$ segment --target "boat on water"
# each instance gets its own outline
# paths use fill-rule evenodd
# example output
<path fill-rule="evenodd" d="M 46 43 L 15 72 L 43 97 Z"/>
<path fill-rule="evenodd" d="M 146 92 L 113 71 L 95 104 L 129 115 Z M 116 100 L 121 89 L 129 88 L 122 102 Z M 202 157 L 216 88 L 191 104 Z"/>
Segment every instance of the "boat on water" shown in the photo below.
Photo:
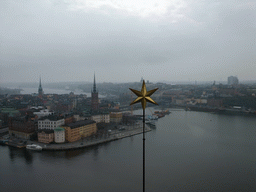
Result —
<path fill-rule="evenodd" d="M 169 115 L 171 112 L 168 110 L 163 110 L 161 111 L 155 111 L 154 115 L 155 115 L 159 118 L 161 118 L 165 116 L 165 115 Z"/>
<path fill-rule="evenodd" d="M 38 145 L 34 144 L 30 144 L 32 145 L 28 145 L 27 144 L 26 149 L 31 150 L 41 151 L 42 149 L 42 147 Z"/>
<path fill-rule="evenodd" d="M 158 120 L 158 116 L 153 114 L 154 115 L 148 115 L 147 118 L 149 120 Z"/>
<path fill-rule="evenodd" d="M 156 125 L 154 120 L 146 119 L 145 122 L 147 125 L 154 126 L 155 128 Z"/>

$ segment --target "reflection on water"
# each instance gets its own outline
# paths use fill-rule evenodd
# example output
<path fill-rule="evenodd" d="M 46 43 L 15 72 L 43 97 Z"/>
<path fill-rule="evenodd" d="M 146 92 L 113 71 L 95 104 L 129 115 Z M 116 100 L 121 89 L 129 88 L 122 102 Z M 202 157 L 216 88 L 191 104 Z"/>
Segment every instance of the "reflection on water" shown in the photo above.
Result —
<path fill-rule="evenodd" d="M 46 158 L 52 158 L 56 159 L 65 158 L 68 160 L 71 160 L 76 157 L 87 154 L 87 153 L 92 154 L 93 154 L 94 160 L 97 160 L 97 157 L 99 152 L 99 148 L 106 150 L 108 150 L 108 148 L 111 144 L 111 142 L 107 143 L 105 143 L 98 145 L 84 148 L 78 149 L 69 150 L 63 151 L 43 151 L 40 153 L 44 154 L 39 157 Z"/>
<path fill-rule="evenodd" d="M 20 149 L 12 147 L 9 146 L 9 156 L 11 161 L 13 162 L 19 159 L 19 158 L 21 159 L 25 159 L 25 162 L 28 164 L 32 164 L 33 160 L 33 155 L 30 153 L 32 152 L 25 149 L 26 148 Z"/>

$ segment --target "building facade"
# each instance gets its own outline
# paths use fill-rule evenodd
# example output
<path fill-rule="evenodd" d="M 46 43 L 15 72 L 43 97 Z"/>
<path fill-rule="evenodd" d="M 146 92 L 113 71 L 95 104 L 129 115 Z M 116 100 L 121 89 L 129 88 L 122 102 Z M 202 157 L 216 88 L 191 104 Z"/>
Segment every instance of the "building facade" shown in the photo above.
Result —
<path fill-rule="evenodd" d="M 62 126 L 65 130 L 65 137 L 67 142 L 73 142 L 81 139 L 82 138 L 90 136 L 97 133 L 97 129 L 96 122 L 91 120 L 82 120 L 73 123 Z"/>
<path fill-rule="evenodd" d="M 65 116 L 64 121 L 65 124 L 69 124 L 74 122 L 75 120 L 74 116 L 72 115 L 68 115 L 70 116 Z"/>
<path fill-rule="evenodd" d="M 81 139 L 80 130 L 80 128 L 78 127 L 67 125 L 68 126 L 63 126 L 63 127 L 65 130 L 65 140 L 68 142 L 74 142 Z"/>
<path fill-rule="evenodd" d="M 93 115 L 89 118 L 92 120 L 96 122 L 97 123 L 110 123 L 110 115 L 108 114 L 95 114 L 97 115 Z"/>
<path fill-rule="evenodd" d="M 239 81 L 237 77 L 233 76 L 229 76 L 228 79 L 228 85 L 238 85 Z"/>
<path fill-rule="evenodd" d="M 54 139 L 55 143 L 64 143 L 65 141 L 65 129 L 61 128 L 62 127 L 58 127 L 54 129 Z"/>
<path fill-rule="evenodd" d="M 47 110 L 49 109 L 44 109 L 42 110 L 38 111 L 40 112 L 34 112 L 32 113 L 38 116 L 38 120 L 39 119 L 45 116 L 53 115 L 55 113 L 52 111 Z"/>
<path fill-rule="evenodd" d="M 38 142 L 44 143 L 48 143 L 46 144 L 53 142 L 54 140 L 54 130 L 48 129 L 42 129 L 38 130 Z"/>
<path fill-rule="evenodd" d="M 60 126 L 65 124 L 65 121 L 63 117 L 62 117 L 51 115 L 52 116 L 48 116 L 42 117 L 42 118 L 38 120 L 38 130 L 41 129 L 50 129 L 54 130 L 55 128 L 60 127 Z"/>
<path fill-rule="evenodd" d="M 97 133 L 97 126 L 95 121 L 91 120 L 84 120 L 83 124 L 84 125 L 80 127 L 80 134 L 82 138 L 90 136 Z"/>
<path fill-rule="evenodd" d="M 110 122 L 119 123 L 122 121 L 122 112 L 111 112 L 110 115 Z"/>
<path fill-rule="evenodd" d="M 35 135 L 36 124 L 35 122 L 31 120 L 31 118 L 27 116 L 23 117 L 19 117 L 9 118 L 8 127 L 9 125 L 9 135 L 24 139 L 30 139 L 30 138 L 34 133 Z"/>

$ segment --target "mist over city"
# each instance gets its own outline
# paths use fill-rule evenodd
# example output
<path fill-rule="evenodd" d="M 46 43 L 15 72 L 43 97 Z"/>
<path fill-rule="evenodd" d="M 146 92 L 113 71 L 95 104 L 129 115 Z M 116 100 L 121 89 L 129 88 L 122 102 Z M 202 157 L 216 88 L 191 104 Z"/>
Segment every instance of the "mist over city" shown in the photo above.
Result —
<path fill-rule="evenodd" d="M 0 5 L 0 105 L 0 185 L 1 192 L 18 191 L 45 191 L 68 192 L 72 191 L 117 192 L 140 192 L 173 191 L 178 192 L 203 191 L 212 192 L 235 191 L 256 191 L 255 179 L 256 133 L 255 125 L 256 111 L 256 38 L 256 2 L 249 0 L 214 0 L 210 1 L 188 0 L 48 0 L 41 1 L 29 0 L 1 0 Z"/>

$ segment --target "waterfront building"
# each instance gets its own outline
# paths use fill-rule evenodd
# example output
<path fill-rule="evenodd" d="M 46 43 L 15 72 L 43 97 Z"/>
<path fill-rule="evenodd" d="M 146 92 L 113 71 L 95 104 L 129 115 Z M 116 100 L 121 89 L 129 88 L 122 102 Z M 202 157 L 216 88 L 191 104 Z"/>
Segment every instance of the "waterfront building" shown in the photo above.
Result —
<path fill-rule="evenodd" d="M 58 116 L 54 115 L 49 115 L 51 116 L 46 116 L 41 118 L 41 119 L 38 120 L 38 129 L 51 129 L 53 130 L 58 127 L 65 124 L 65 121 L 63 117 Z"/>
<path fill-rule="evenodd" d="M 54 140 L 54 130 L 48 129 L 42 129 L 38 130 L 38 142 L 44 143 L 48 143 L 46 144 L 53 142 Z"/>
<path fill-rule="evenodd" d="M 110 122 L 119 123 L 122 121 L 122 112 L 111 112 L 110 115 Z"/>
<path fill-rule="evenodd" d="M 109 113 L 104 113 L 106 114 L 103 113 L 101 114 L 96 114 L 91 116 L 90 119 L 96 122 L 97 123 L 110 123 L 110 117 Z"/>
<path fill-rule="evenodd" d="M 233 76 L 229 76 L 228 79 L 228 85 L 238 85 L 239 82 L 237 77 Z"/>
<path fill-rule="evenodd" d="M 62 126 L 65 130 L 65 140 L 68 142 L 74 142 L 81 139 L 80 131 L 80 127 L 75 127 L 77 126 L 72 125 L 73 123 L 68 125 Z"/>
<path fill-rule="evenodd" d="M 97 126 L 95 121 L 91 120 L 83 120 L 85 121 L 80 121 L 82 125 L 81 127 L 80 125 L 80 134 L 82 138 L 85 137 L 87 137 L 97 133 Z"/>
<path fill-rule="evenodd" d="M 41 83 L 41 76 L 40 79 L 38 91 L 38 96 L 42 98 L 43 94 L 43 91 Z"/>
<path fill-rule="evenodd" d="M 203 99 L 201 98 L 199 99 L 195 99 L 195 102 L 199 104 L 207 104 L 207 99 Z"/>
<path fill-rule="evenodd" d="M 23 139 L 30 139 L 30 138 L 35 132 L 36 125 L 35 121 L 34 121 L 30 119 L 32 118 L 27 115 L 23 117 L 13 117 L 9 118 L 8 127 L 9 125 L 9 134 L 10 136 L 14 136 Z"/>
<path fill-rule="evenodd" d="M 90 136 L 97 133 L 97 129 L 96 122 L 91 120 L 82 120 L 73 123 L 62 126 L 65 130 L 65 138 L 67 142 L 74 142 L 81 139 L 82 138 Z"/>
<path fill-rule="evenodd" d="M 65 129 L 61 128 L 62 127 L 58 127 L 54 129 L 54 139 L 55 143 L 64 143 L 65 141 Z"/>
<path fill-rule="evenodd" d="M 98 111 L 99 107 L 98 90 L 97 92 L 96 88 L 96 84 L 95 75 L 94 73 L 94 79 L 93 88 L 91 94 L 91 110 L 94 111 Z"/>

